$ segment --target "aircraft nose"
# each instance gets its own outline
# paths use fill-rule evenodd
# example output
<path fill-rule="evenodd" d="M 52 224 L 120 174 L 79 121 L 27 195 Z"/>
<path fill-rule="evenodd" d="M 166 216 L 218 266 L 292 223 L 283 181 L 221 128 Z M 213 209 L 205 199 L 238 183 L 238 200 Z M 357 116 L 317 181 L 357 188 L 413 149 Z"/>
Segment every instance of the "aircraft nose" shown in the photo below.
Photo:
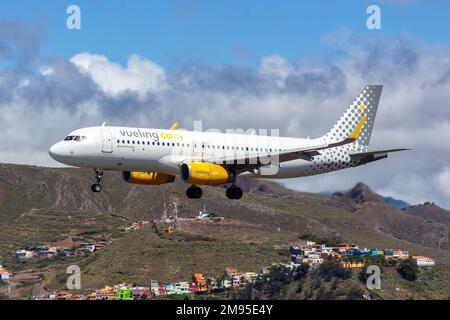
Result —
<path fill-rule="evenodd" d="M 53 159 L 57 161 L 61 160 L 61 158 L 65 156 L 64 148 L 60 142 L 59 142 L 55 144 L 49 149 L 49 154 Z"/>

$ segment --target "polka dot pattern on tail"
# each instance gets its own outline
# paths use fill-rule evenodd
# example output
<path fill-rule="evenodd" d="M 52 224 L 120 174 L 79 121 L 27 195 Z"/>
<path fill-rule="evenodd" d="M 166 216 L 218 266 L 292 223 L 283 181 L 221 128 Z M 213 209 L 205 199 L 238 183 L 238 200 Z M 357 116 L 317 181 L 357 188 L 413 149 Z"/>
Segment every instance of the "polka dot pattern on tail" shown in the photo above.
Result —
<path fill-rule="evenodd" d="M 346 111 L 340 118 L 330 131 L 325 135 L 325 139 L 329 142 L 341 141 L 353 133 L 364 116 L 366 114 L 366 119 L 357 140 L 357 144 L 365 146 L 369 145 L 370 140 L 378 105 L 380 98 L 382 89 L 382 85 L 369 85 L 364 88 L 358 96 L 352 103 Z"/>

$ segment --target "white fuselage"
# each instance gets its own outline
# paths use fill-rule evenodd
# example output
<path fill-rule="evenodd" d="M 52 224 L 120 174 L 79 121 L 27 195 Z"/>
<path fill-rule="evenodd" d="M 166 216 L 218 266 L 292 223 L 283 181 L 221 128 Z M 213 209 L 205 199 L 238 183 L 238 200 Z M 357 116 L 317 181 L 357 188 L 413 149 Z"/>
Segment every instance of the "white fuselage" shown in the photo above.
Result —
<path fill-rule="evenodd" d="M 180 175 L 179 164 L 193 158 L 200 159 L 204 158 L 229 156 L 238 157 L 280 152 L 286 150 L 317 145 L 319 139 L 305 139 L 256 135 L 190 131 L 106 126 L 98 126 L 79 129 L 70 133 L 67 139 L 59 142 L 52 146 L 49 153 L 57 161 L 71 166 L 95 168 L 106 170 L 121 171 L 135 171 L 158 172 L 173 175 Z M 299 159 L 280 163 L 275 170 L 270 170 L 271 174 L 261 175 L 257 172 L 248 171 L 240 173 L 254 177 L 279 179 L 312 175 L 341 169 L 357 165 L 349 156 L 349 150 L 357 147 L 342 146 L 324 150 L 320 155 L 313 157 L 310 161 Z"/>

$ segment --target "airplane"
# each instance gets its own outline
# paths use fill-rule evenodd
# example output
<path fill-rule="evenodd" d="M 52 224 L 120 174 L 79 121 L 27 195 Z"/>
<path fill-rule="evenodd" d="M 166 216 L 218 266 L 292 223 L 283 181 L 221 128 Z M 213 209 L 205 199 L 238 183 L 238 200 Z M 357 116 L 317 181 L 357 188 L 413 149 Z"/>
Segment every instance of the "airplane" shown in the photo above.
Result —
<path fill-rule="evenodd" d="M 94 169 L 96 182 L 91 186 L 92 192 L 100 192 L 102 188 L 101 183 L 104 171 L 122 171 L 123 178 L 127 183 L 147 185 L 159 185 L 174 182 L 176 176 L 180 176 L 182 181 L 189 185 L 186 191 L 187 198 L 198 199 L 202 197 L 202 189 L 198 186 L 230 184 L 226 190 L 226 196 L 230 199 L 240 199 L 243 195 L 243 191 L 237 184 L 237 178 L 243 176 L 253 178 L 280 179 L 310 176 L 362 165 L 386 158 L 389 153 L 410 149 L 390 149 L 378 150 L 369 146 L 370 139 L 383 85 L 367 85 L 353 101 L 329 132 L 318 138 L 312 139 L 229 133 L 178 130 L 177 122 L 168 130 L 164 129 L 121 127 L 104 125 L 78 129 L 70 133 L 61 141 L 53 145 L 49 151 L 49 155 L 58 162 L 77 167 L 86 167 Z"/>

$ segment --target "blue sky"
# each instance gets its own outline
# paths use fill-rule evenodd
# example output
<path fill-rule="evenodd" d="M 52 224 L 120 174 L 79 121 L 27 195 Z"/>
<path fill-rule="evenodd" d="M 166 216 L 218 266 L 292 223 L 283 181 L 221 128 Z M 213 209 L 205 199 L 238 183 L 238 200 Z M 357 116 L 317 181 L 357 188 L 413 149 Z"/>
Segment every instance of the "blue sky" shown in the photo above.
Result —
<path fill-rule="evenodd" d="M 391 37 L 406 36 L 426 42 L 450 43 L 450 1 L 435 1 L 389 0 L 378 2 L 382 11 L 382 30 L 370 31 L 366 28 L 366 9 L 369 4 L 378 3 L 371 1 L 271 1 L 236 0 L 226 1 L 110 1 L 91 0 L 87 1 L 33 1 L 17 0 L 0 2 L 0 20 L 19 19 L 45 31 L 45 36 L 40 54 L 44 56 L 61 56 L 70 57 L 80 52 L 88 51 L 106 55 L 113 61 L 125 64 L 129 56 L 134 53 L 151 59 L 169 69 L 191 62 L 207 64 L 228 64 L 248 66 L 256 66 L 264 55 L 278 54 L 290 60 L 295 60 L 303 56 L 329 56 L 328 47 L 324 42 L 324 35 L 346 28 L 355 34 L 368 34 L 375 37 Z M 69 4 L 79 5 L 82 13 L 82 30 L 68 30 L 65 26 L 67 16 L 66 9 Z"/>

